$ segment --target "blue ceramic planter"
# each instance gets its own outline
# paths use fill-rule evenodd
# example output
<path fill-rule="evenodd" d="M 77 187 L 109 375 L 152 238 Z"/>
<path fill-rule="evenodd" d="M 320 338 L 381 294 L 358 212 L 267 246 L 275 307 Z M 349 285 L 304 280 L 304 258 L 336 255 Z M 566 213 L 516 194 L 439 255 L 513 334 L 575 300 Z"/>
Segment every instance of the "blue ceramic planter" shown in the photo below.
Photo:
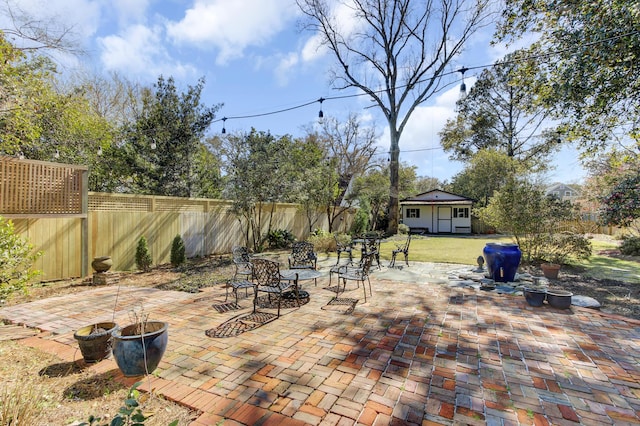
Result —
<path fill-rule="evenodd" d="M 507 243 L 487 243 L 483 250 L 483 254 L 486 262 L 490 278 L 497 282 L 510 282 L 514 281 L 516 273 L 520 263 L 521 257 L 521 252 L 517 244 Z"/>
<path fill-rule="evenodd" d="M 134 335 L 137 325 L 133 324 L 113 332 L 113 356 L 119 368 L 126 377 L 145 375 L 152 373 L 157 367 L 166 349 L 168 341 L 168 323 L 150 321 L 145 323 L 144 335 Z"/>

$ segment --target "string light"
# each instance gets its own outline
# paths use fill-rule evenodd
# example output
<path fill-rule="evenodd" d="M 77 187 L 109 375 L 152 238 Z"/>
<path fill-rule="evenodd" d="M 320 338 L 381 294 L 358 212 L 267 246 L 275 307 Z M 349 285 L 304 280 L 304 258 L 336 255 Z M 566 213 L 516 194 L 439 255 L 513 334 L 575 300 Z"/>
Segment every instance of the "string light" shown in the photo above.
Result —
<path fill-rule="evenodd" d="M 464 67 L 461 68 L 456 71 L 459 72 L 460 72 L 462 76 L 461 78 L 462 80 L 460 87 L 460 95 L 461 97 L 465 97 L 466 95 L 466 85 L 464 81 L 464 75 L 468 68 Z"/>
<path fill-rule="evenodd" d="M 60 158 L 60 154 L 58 149 L 57 148 L 54 154 L 54 158 L 56 159 L 59 159 Z"/>
<path fill-rule="evenodd" d="M 97 154 L 98 156 L 102 156 L 103 152 L 102 148 L 100 145 L 97 151 Z"/>
<path fill-rule="evenodd" d="M 154 139 L 152 139 L 152 141 L 150 145 L 151 150 L 155 150 L 157 147 L 156 143 Z"/>
<path fill-rule="evenodd" d="M 460 92 L 462 96 L 466 95 L 466 85 L 464 81 L 464 72 L 472 70 L 488 68 L 535 59 L 539 59 L 572 51 L 581 51 L 585 47 L 605 43 L 640 33 L 637 29 L 626 33 L 572 47 L 565 49 L 552 52 L 542 53 L 537 55 L 525 56 L 507 61 L 469 67 L 463 67 L 457 70 L 440 74 L 440 78 L 460 72 L 463 80 L 460 86 Z M 244 119 L 261 117 L 278 114 L 302 108 L 318 102 L 322 105 L 318 115 L 319 118 L 323 118 L 322 102 L 328 100 L 335 100 L 353 98 L 371 95 L 368 93 L 362 92 L 354 94 L 334 96 L 323 98 L 286 108 L 263 113 L 225 117 L 212 122 L 223 121 L 223 126 L 227 119 Z M 386 89 L 381 89 L 372 92 L 379 94 L 385 93 Z M 397 89 L 407 88 L 408 84 L 393 87 Z M 428 77 L 413 84 L 421 83 L 433 77 Z M 226 132 L 224 126 L 222 133 Z"/>

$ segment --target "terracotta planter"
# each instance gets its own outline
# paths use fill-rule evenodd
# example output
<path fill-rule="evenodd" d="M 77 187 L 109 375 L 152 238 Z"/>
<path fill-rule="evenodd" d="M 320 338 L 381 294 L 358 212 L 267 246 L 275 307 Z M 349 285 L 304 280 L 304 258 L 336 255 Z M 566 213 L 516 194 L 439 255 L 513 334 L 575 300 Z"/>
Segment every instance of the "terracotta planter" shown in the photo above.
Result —
<path fill-rule="evenodd" d="M 110 256 L 100 256 L 102 257 L 97 257 L 92 261 L 91 265 L 94 270 L 99 273 L 103 272 L 107 272 L 112 266 L 112 260 Z"/>
<path fill-rule="evenodd" d="M 549 279 L 557 279 L 561 265 L 557 264 L 549 263 L 543 263 L 542 265 L 541 263 L 541 268 L 545 277 Z"/>

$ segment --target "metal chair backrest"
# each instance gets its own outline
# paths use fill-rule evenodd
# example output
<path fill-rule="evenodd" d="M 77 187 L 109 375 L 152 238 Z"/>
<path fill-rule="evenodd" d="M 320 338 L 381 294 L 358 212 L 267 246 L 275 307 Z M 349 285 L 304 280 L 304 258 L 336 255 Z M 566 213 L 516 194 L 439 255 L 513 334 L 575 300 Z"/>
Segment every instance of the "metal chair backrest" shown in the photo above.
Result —
<path fill-rule="evenodd" d="M 252 260 L 253 270 L 253 276 L 257 285 L 261 286 L 277 286 L 281 280 L 278 263 L 267 259 L 256 258 Z"/>
<path fill-rule="evenodd" d="M 401 247 L 401 251 L 404 253 L 406 253 L 408 251 L 411 240 L 411 234 L 409 233 L 406 241 L 405 242 L 404 246 Z"/>
<path fill-rule="evenodd" d="M 247 248 L 242 246 L 234 246 L 232 249 L 232 254 L 234 263 L 238 264 L 249 263 L 251 261 L 249 253 Z"/>
<path fill-rule="evenodd" d="M 312 243 L 304 241 L 300 242 L 294 242 L 292 245 L 291 259 L 293 260 L 292 265 L 293 266 L 304 264 L 307 264 L 315 259 L 314 247 Z"/>

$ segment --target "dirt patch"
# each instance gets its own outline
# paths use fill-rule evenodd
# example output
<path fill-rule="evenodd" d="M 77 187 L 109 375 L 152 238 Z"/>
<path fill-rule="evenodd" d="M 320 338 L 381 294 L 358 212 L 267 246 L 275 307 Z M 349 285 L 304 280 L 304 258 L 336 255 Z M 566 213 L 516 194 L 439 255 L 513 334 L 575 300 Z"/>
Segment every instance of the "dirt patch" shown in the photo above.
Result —
<path fill-rule="evenodd" d="M 129 389 L 114 381 L 108 373 L 97 374 L 85 368 L 82 363 L 62 362 L 58 357 L 20 344 L 14 341 L 1 341 L 0 349 L 0 406 L 12 406 L 22 410 L 19 424 L 36 425 L 69 425 L 75 422 L 87 421 L 91 415 L 102 418 L 101 424 L 108 424 L 123 405 Z M 149 425 L 167 425 L 176 419 L 179 425 L 189 425 L 198 415 L 181 406 L 156 396 L 152 396 L 145 401 L 141 398 L 141 407 L 144 413 L 151 416 L 144 424 Z M 6 419 L 1 419 L 3 424 L 14 424 Z"/>
<path fill-rule="evenodd" d="M 557 279 L 550 281 L 550 288 L 566 290 L 575 294 L 592 297 L 601 303 L 601 311 L 640 320 L 640 285 L 612 279 L 586 276 L 584 268 L 563 265 Z M 523 267 L 524 271 L 536 276 L 543 276 L 540 267 Z M 620 252 L 611 251 L 612 257 L 616 257 Z M 638 260 L 626 255 L 624 260 Z M 598 253 L 603 256 L 609 254 Z"/>

